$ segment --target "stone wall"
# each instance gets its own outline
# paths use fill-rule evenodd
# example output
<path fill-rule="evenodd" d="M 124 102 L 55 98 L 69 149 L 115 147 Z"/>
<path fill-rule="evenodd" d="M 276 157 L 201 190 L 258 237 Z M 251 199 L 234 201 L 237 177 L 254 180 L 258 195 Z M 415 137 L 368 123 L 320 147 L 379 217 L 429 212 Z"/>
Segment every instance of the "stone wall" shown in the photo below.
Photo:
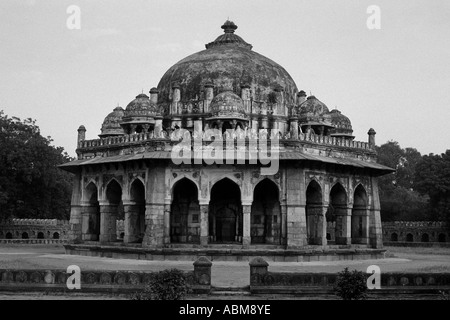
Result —
<path fill-rule="evenodd" d="M 450 243 L 450 232 L 445 223 L 440 221 L 395 221 L 393 222 L 383 222 L 383 242 L 388 245 L 396 245 L 396 243 L 439 243 Z"/>
<path fill-rule="evenodd" d="M 5 242 L 2 240 L 14 240 L 23 239 L 25 243 L 29 242 L 26 240 L 67 240 L 70 227 L 69 221 L 65 220 L 49 219 L 12 219 L 0 224 L 0 241 Z M 32 242 L 37 244 L 38 242 L 49 243 L 45 241 Z M 15 243 L 17 242 L 10 242 Z"/>
<path fill-rule="evenodd" d="M 81 290 L 68 290 L 66 283 L 71 274 L 66 273 L 66 270 L 22 270 L 0 269 L 0 291 L 19 291 L 23 292 L 30 291 L 70 291 L 75 293 L 80 292 L 121 292 L 119 293 L 134 292 L 143 289 L 144 285 L 149 281 L 152 272 L 134 271 L 107 271 L 95 270 L 81 271 Z M 211 288 L 211 262 L 207 259 L 202 257 L 193 263 L 194 267 L 194 271 L 184 271 L 188 284 L 195 293 L 209 293 Z"/>
<path fill-rule="evenodd" d="M 255 258 L 249 263 L 250 267 L 250 291 L 253 293 L 301 293 L 303 292 L 332 293 L 337 277 L 337 273 L 294 273 L 272 272 L 268 270 L 269 265 L 263 258 Z M 450 290 L 450 273 L 431 273 L 427 274 L 419 273 L 381 273 L 381 289 L 368 290 L 373 294 L 389 292 L 420 293 L 437 293 L 441 290 Z M 371 275 L 367 273 L 367 278 Z"/>

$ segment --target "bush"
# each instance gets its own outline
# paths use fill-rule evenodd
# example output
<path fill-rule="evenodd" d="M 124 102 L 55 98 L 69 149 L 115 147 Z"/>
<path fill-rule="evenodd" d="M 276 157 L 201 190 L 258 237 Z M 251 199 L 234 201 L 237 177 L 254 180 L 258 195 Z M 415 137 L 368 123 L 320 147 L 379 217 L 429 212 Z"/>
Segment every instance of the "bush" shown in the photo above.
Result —
<path fill-rule="evenodd" d="M 367 280 L 366 275 L 361 271 L 354 270 L 353 273 L 349 271 L 347 267 L 343 271 L 338 274 L 337 280 L 334 289 L 335 294 L 340 297 L 344 300 L 361 300 L 366 299 L 367 284 Z"/>
<path fill-rule="evenodd" d="M 182 300 L 190 291 L 186 281 L 186 277 L 184 273 L 177 269 L 171 269 L 169 270 L 165 270 L 151 274 L 149 281 L 146 284 L 142 292 L 136 292 L 131 297 L 132 300 Z"/>

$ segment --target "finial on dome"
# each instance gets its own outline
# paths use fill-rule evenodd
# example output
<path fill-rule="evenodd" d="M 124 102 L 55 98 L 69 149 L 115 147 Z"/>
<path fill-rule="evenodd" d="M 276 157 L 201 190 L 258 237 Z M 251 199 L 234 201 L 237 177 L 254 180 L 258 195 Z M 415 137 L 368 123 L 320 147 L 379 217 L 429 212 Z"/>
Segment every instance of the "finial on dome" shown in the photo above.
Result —
<path fill-rule="evenodd" d="M 226 33 L 234 33 L 235 31 L 238 27 L 235 23 L 229 20 L 228 20 L 220 27 L 225 30 L 223 31 Z"/>

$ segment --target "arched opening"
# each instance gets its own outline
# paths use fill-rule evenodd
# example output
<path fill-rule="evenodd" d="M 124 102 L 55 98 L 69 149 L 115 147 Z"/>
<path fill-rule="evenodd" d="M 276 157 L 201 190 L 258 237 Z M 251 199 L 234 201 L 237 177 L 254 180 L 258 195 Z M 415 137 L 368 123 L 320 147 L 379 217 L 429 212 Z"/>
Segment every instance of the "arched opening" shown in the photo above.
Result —
<path fill-rule="evenodd" d="M 13 239 L 13 236 L 11 232 L 7 232 L 5 236 L 6 239 Z"/>
<path fill-rule="evenodd" d="M 122 199 L 122 189 L 118 182 L 114 179 L 108 183 L 106 190 L 106 195 L 107 205 L 103 206 L 101 214 L 100 233 L 100 241 L 105 242 L 112 242 L 117 241 L 117 235 L 116 231 L 117 219 L 121 220 L 124 219 L 124 213 Z"/>
<path fill-rule="evenodd" d="M 29 236 L 27 232 L 23 232 L 21 236 L 22 239 L 29 239 Z"/>
<path fill-rule="evenodd" d="M 270 244 L 281 244 L 281 211 L 279 199 L 279 190 L 275 183 L 268 179 L 264 179 L 256 185 L 251 210 L 251 244 L 261 244 L 265 243 Z"/>
<path fill-rule="evenodd" d="M 171 207 L 170 222 L 170 234 L 172 243 L 200 243 L 200 208 L 198 198 L 198 189 L 194 182 L 186 178 L 183 178 L 174 185 L 173 192 L 173 199 Z"/>
<path fill-rule="evenodd" d="M 99 241 L 100 231 L 100 208 L 98 198 L 98 190 L 96 185 L 91 181 L 85 189 L 85 197 L 87 205 L 83 207 L 82 218 L 82 240 L 95 241 Z"/>
<path fill-rule="evenodd" d="M 323 244 L 323 230 L 324 226 L 322 191 L 320 186 L 317 182 L 313 180 L 308 185 L 306 192 L 306 213 L 307 235 L 308 244 L 313 245 L 318 245 Z"/>
<path fill-rule="evenodd" d="M 352 243 L 357 244 L 368 244 L 368 198 L 365 189 L 359 184 L 354 193 L 354 198 L 351 219 L 351 239 Z"/>
<path fill-rule="evenodd" d="M 446 242 L 446 238 L 445 234 L 441 233 L 438 235 L 438 242 Z"/>
<path fill-rule="evenodd" d="M 398 237 L 397 233 L 392 233 L 390 239 L 390 241 L 396 242 L 398 241 Z"/>
<path fill-rule="evenodd" d="M 222 125 L 222 134 L 223 134 L 228 130 L 232 130 L 233 128 L 232 124 L 228 121 L 224 121 Z"/>
<path fill-rule="evenodd" d="M 429 235 L 427 233 L 423 233 L 421 237 L 421 242 L 429 242 Z"/>
<path fill-rule="evenodd" d="M 414 240 L 413 234 L 409 233 L 406 235 L 406 241 L 409 242 L 413 242 Z"/>
<path fill-rule="evenodd" d="M 229 179 L 225 178 L 216 183 L 211 190 L 211 198 L 209 208 L 209 223 L 211 242 L 223 243 L 238 242 L 242 242 L 242 234 L 243 230 L 242 225 L 242 208 L 240 190 L 238 185 Z"/>
<path fill-rule="evenodd" d="M 44 233 L 42 232 L 38 232 L 37 237 L 37 239 L 44 239 Z"/>
<path fill-rule="evenodd" d="M 59 239 L 59 233 L 58 232 L 54 232 L 53 235 L 53 239 Z"/>
<path fill-rule="evenodd" d="M 125 229 L 124 236 L 118 239 L 123 239 L 125 243 L 142 243 L 144 237 L 145 231 L 145 188 L 143 183 L 139 179 L 135 179 L 131 185 L 130 192 L 130 204 L 124 206 L 125 216 Z"/>
<path fill-rule="evenodd" d="M 350 240 L 347 234 L 347 196 L 345 190 L 341 184 L 337 183 L 331 190 L 330 195 L 330 201 L 326 216 L 327 220 L 327 233 L 330 233 L 331 240 L 328 242 L 331 244 L 350 244 L 349 240 Z"/>

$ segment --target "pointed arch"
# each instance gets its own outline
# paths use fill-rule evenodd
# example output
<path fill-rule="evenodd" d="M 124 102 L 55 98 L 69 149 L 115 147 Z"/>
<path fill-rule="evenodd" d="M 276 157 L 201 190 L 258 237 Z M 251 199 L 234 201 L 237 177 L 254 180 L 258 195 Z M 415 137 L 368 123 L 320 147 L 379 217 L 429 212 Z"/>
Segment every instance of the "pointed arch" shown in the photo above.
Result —
<path fill-rule="evenodd" d="M 368 244 L 368 231 L 369 227 L 368 206 L 368 198 L 367 193 L 365 189 L 362 184 L 358 184 L 354 190 L 353 201 L 352 213 L 351 220 L 351 242 L 354 244 Z"/>
<path fill-rule="evenodd" d="M 242 242 L 243 226 L 241 195 L 241 190 L 238 184 L 230 178 L 226 177 L 216 182 L 211 189 L 209 211 L 209 232 L 211 242 L 217 242 L 221 243 L 226 242 Z"/>
<path fill-rule="evenodd" d="M 94 181 L 91 181 L 86 185 L 84 194 L 85 196 L 85 201 L 86 201 L 91 204 L 94 204 L 98 202 L 98 190 L 97 186 Z"/>
<path fill-rule="evenodd" d="M 118 181 L 114 178 L 112 178 L 108 183 L 106 187 L 106 193 L 105 191 L 106 200 L 112 205 L 117 205 L 121 202 L 122 194 L 122 188 Z"/>
<path fill-rule="evenodd" d="M 200 243 L 200 208 L 198 198 L 199 191 L 196 184 L 191 180 L 185 177 L 176 182 L 173 186 L 172 191 L 172 200 L 170 218 L 170 237 L 172 243 Z"/>
<path fill-rule="evenodd" d="M 306 214 L 307 236 L 308 244 L 312 245 L 317 244 L 322 244 L 324 240 L 323 237 L 324 220 L 323 211 L 323 198 L 322 189 L 319 183 L 313 178 L 309 183 L 306 190 Z"/>
<path fill-rule="evenodd" d="M 253 199 L 251 210 L 251 244 L 260 243 L 281 244 L 281 208 L 279 198 L 280 191 L 276 183 L 270 179 L 266 178 L 260 181 L 254 188 Z"/>
<path fill-rule="evenodd" d="M 143 240 L 145 232 L 145 223 L 146 201 L 145 185 L 141 179 L 137 178 L 132 181 L 130 185 L 130 189 L 129 191 L 131 204 L 124 205 L 124 213 L 125 217 L 124 226 L 124 235 L 119 237 L 126 243 L 141 243 Z"/>
<path fill-rule="evenodd" d="M 340 182 L 336 182 L 333 186 L 330 191 L 330 198 L 329 205 L 326 216 L 327 224 L 327 238 L 331 244 L 347 244 L 347 234 L 346 221 L 345 221 L 347 213 L 347 193 L 345 189 Z"/>
<path fill-rule="evenodd" d="M 82 240 L 95 241 L 99 241 L 100 231 L 100 208 L 98 198 L 99 194 L 97 186 L 94 181 L 91 180 L 85 188 L 85 200 L 87 204 L 83 209 L 82 214 Z M 47 238 L 49 237 L 47 234 Z"/>

